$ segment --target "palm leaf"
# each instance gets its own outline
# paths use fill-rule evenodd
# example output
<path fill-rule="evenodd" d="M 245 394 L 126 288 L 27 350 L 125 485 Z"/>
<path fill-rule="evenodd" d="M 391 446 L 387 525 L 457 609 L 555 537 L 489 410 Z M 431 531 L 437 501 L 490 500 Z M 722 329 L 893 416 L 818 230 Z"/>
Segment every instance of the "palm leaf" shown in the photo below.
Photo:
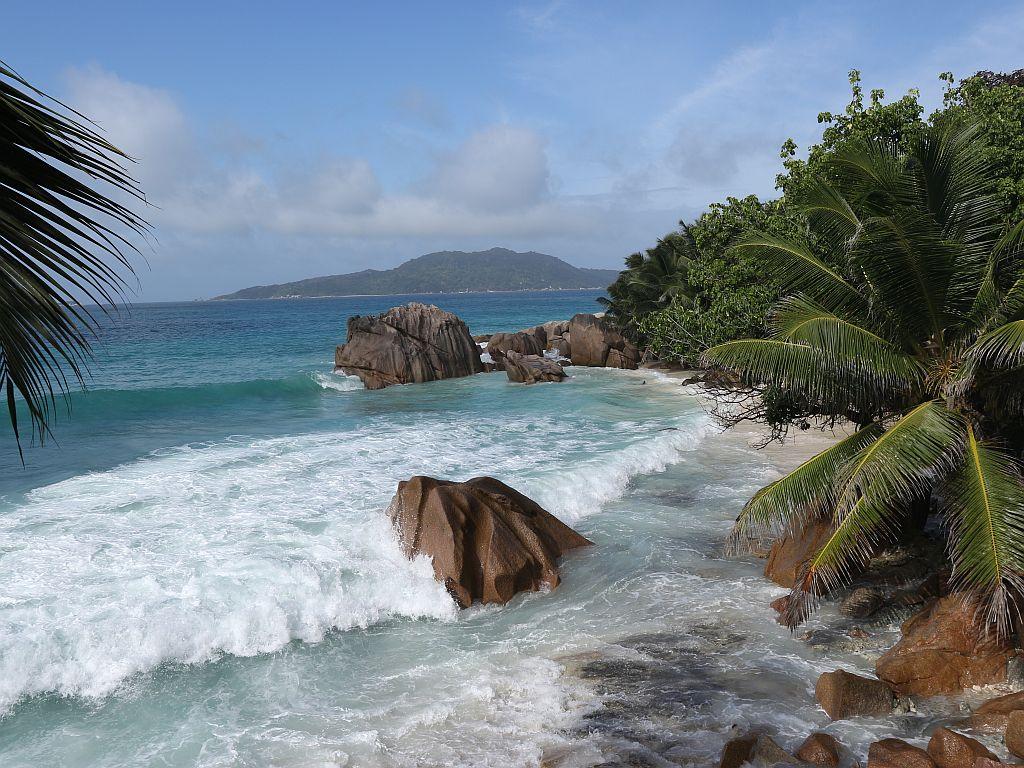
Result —
<path fill-rule="evenodd" d="M 988 606 L 989 622 L 995 622 L 1002 635 L 1008 632 L 1008 599 L 1011 594 L 1019 595 L 1024 584 L 1020 567 L 1024 562 L 1024 492 L 1019 465 L 1007 454 L 977 440 L 973 428 L 968 426 L 966 450 L 961 465 L 945 486 L 943 509 L 949 532 L 948 544 L 954 568 L 953 579 L 957 589 L 970 590 L 983 595 Z"/>
<path fill-rule="evenodd" d="M 965 352 L 965 358 L 981 362 L 996 368 L 1012 368 L 1024 364 L 1024 320 L 1017 320 L 1005 324 L 984 335 Z"/>
<path fill-rule="evenodd" d="M 20 452 L 21 436 L 18 420 L 18 399 L 23 399 L 34 434 L 42 438 L 47 433 L 57 395 L 69 393 L 72 382 L 83 383 L 96 321 L 87 305 L 96 304 L 105 312 L 123 299 L 126 286 L 121 274 L 133 271 L 126 255 L 134 249 L 128 236 L 146 234 L 147 224 L 126 207 L 92 186 L 106 186 L 109 191 L 142 200 L 141 194 L 122 164 L 130 159 L 102 137 L 82 116 L 45 96 L 0 61 L 0 184 L 5 189 L 0 199 L 0 385 L 5 391 L 9 416 Z"/>
<path fill-rule="evenodd" d="M 901 515 L 907 501 L 928 492 L 936 480 L 951 471 L 957 458 L 961 454 L 965 438 L 962 418 L 936 401 L 927 401 L 907 413 L 877 439 L 857 453 L 839 473 L 834 505 L 829 514 L 836 529 L 809 562 L 804 575 L 794 588 L 790 601 L 792 608 L 791 618 L 797 623 L 803 620 L 816 603 L 817 595 L 834 590 L 849 579 L 852 570 L 865 562 L 879 542 L 891 536 L 902 524 Z"/>

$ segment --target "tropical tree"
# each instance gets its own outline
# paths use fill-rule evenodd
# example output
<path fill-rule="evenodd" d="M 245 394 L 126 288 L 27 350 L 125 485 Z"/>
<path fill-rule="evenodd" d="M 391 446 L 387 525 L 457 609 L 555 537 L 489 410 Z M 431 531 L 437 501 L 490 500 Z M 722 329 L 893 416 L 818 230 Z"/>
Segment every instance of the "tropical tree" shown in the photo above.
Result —
<path fill-rule="evenodd" d="M 123 299 L 126 285 L 122 274 L 133 271 L 126 255 L 134 248 L 127 237 L 144 234 L 147 225 L 124 205 L 93 188 L 105 185 L 113 194 L 143 200 L 137 186 L 124 167 L 129 158 L 101 136 L 86 118 L 40 92 L 0 61 L 0 358 L 0 384 L 20 453 L 19 399 L 25 404 L 33 432 L 41 440 L 47 435 L 58 395 L 67 396 L 73 383 L 83 384 L 90 353 L 90 339 L 98 328 L 92 305 L 107 313 Z"/>
<path fill-rule="evenodd" d="M 608 298 L 602 297 L 598 300 L 605 306 L 607 314 L 619 323 L 624 330 L 636 334 L 636 319 L 674 302 L 688 305 L 693 295 L 688 275 L 697 255 L 695 242 L 688 227 L 681 225 L 679 230 L 671 233 L 660 239 L 656 245 L 642 253 L 634 253 L 626 259 L 626 268 L 608 289 Z"/>
<path fill-rule="evenodd" d="M 857 430 L 757 493 L 743 509 L 732 532 L 735 546 L 800 528 L 815 519 L 831 523 L 831 534 L 809 561 L 789 600 L 789 622 L 796 625 L 814 609 L 819 595 L 840 587 L 880 543 L 905 533 L 922 507 L 942 514 L 955 588 L 980 596 L 989 620 L 1006 632 L 1016 596 L 1024 589 L 1024 485 L 1020 460 L 1024 445 L 1024 282 L 1021 245 L 1024 222 L 1005 232 L 1003 211 L 988 164 L 983 133 L 977 126 L 948 124 L 922 130 L 911 142 L 859 138 L 838 149 L 825 165 L 826 172 L 807 178 L 797 199 L 786 201 L 807 216 L 808 236 L 788 239 L 754 231 L 735 247 L 758 258 L 789 295 L 774 307 L 770 338 L 731 341 L 706 350 L 705 361 L 739 371 L 749 385 L 787 394 L 791 421 L 813 416 L 851 421 Z"/>

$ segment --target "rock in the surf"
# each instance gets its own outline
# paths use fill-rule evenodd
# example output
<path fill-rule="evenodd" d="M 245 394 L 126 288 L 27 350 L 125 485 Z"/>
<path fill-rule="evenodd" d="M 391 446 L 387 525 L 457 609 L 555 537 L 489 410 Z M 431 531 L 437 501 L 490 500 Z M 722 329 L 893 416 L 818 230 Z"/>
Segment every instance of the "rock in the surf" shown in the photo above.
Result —
<path fill-rule="evenodd" d="M 972 714 L 969 720 L 971 727 L 980 730 L 1005 730 L 1010 714 L 1015 711 L 1024 711 L 1024 691 L 1019 691 L 991 699 L 980 705 Z"/>
<path fill-rule="evenodd" d="M 997 756 L 977 740 L 945 727 L 940 727 L 933 732 L 927 747 L 927 752 L 939 768 L 961 768 L 961 766 L 974 766 L 977 758 L 986 758 L 990 760 L 998 760 Z"/>
<path fill-rule="evenodd" d="M 535 334 L 520 331 L 513 333 L 500 332 L 492 335 L 488 343 L 486 350 L 496 365 L 503 366 L 506 353 L 513 351 L 523 355 L 543 355 L 544 345 Z"/>
<path fill-rule="evenodd" d="M 809 735 L 796 751 L 794 756 L 803 763 L 820 768 L 837 768 L 840 764 L 842 756 L 842 750 L 837 740 L 829 734 L 821 732 L 816 732 Z"/>
<path fill-rule="evenodd" d="M 335 368 L 347 374 L 359 377 L 367 389 L 379 389 L 396 384 L 418 383 L 466 376 L 483 372 L 479 346 L 473 340 L 465 323 L 458 317 L 435 306 L 418 303 L 412 303 L 393 308 L 378 316 L 356 316 L 349 319 L 346 343 L 336 349 Z"/>
<path fill-rule="evenodd" d="M 893 692 L 885 683 L 879 680 L 863 677 L 840 669 L 820 674 L 815 689 L 815 696 L 818 702 L 830 719 L 837 720 L 857 716 L 873 716 L 887 714 L 893 710 L 895 699 Z"/>
<path fill-rule="evenodd" d="M 436 578 L 442 582 L 462 608 L 476 602 L 505 604 L 520 592 L 537 590 L 546 585 L 552 589 L 561 582 L 557 560 L 565 553 L 592 543 L 522 494 L 492 477 L 479 477 L 463 482 L 445 481 L 418 475 L 400 484 L 387 512 L 407 557 L 423 554 L 431 558 Z"/>
<path fill-rule="evenodd" d="M 765 569 L 765 576 L 777 584 L 789 588 L 793 588 L 805 565 L 817 552 L 832 532 L 830 523 L 823 521 L 812 521 L 796 534 L 788 534 L 774 543 L 771 547 Z"/>
<path fill-rule="evenodd" d="M 636 369 L 639 355 L 635 346 L 630 342 L 606 319 L 593 314 L 580 313 L 574 316 L 570 321 L 568 331 L 571 341 L 571 354 L 573 365 L 597 367 L 607 366 Z M 615 354 L 609 359 L 610 353 L 614 350 Z"/>
<path fill-rule="evenodd" d="M 505 370 L 509 381 L 518 383 L 531 384 L 539 382 L 558 382 L 564 380 L 567 376 L 561 365 L 544 357 L 536 355 L 522 355 L 510 349 L 505 356 Z"/>
<path fill-rule="evenodd" d="M 991 627 L 984 626 L 978 619 L 977 603 L 963 594 L 953 594 L 936 600 L 901 626 L 902 639 L 876 661 L 876 671 L 879 678 L 903 695 L 930 696 L 952 694 L 969 687 L 1000 683 L 1006 681 L 1008 661 L 1015 655 L 1012 643 L 999 637 Z"/>
<path fill-rule="evenodd" d="M 867 768 L 936 768 L 936 764 L 925 750 L 896 738 L 888 738 L 872 743 L 869 748 Z"/>

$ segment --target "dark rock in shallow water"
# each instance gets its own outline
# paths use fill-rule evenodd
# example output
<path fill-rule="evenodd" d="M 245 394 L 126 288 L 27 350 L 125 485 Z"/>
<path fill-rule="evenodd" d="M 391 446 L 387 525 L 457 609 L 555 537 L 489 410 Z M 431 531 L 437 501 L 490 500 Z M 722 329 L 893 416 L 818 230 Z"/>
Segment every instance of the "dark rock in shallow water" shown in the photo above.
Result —
<path fill-rule="evenodd" d="M 1007 664 L 1015 654 L 1011 644 L 1003 640 L 977 620 L 976 604 L 962 594 L 955 594 L 936 600 L 901 626 L 902 639 L 876 661 L 876 671 L 879 678 L 903 695 L 931 696 L 955 693 L 967 687 L 1004 682 L 1007 678 Z"/>
<path fill-rule="evenodd" d="M 537 355 L 522 355 L 510 349 L 505 355 L 505 370 L 509 381 L 518 383 L 531 384 L 541 382 L 559 382 L 565 379 L 567 375 L 560 365 L 553 361 Z"/>
<path fill-rule="evenodd" d="M 841 601 L 839 608 L 840 613 L 851 618 L 858 619 L 868 618 L 877 612 L 885 603 L 885 595 L 878 589 L 871 587 L 860 587 L 855 589 Z"/>
<path fill-rule="evenodd" d="M 471 375 L 484 371 L 479 348 L 470 335 L 468 327 L 460 318 L 437 307 L 418 303 L 411 303 L 375 316 L 358 316 L 348 319 L 347 342 L 336 349 L 335 368 L 347 374 L 358 376 L 367 389 L 379 389 L 396 384 L 418 383 Z"/>
<path fill-rule="evenodd" d="M 936 768 L 935 763 L 926 751 L 918 747 L 913 746 L 904 741 L 894 738 L 889 738 L 873 743 L 869 748 L 867 768 Z"/>
<path fill-rule="evenodd" d="M 887 714 L 893 710 L 895 699 L 893 692 L 884 682 L 860 676 L 841 670 L 821 674 L 815 688 L 815 697 L 831 720 L 837 720 L 857 716 L 873 716 Z"/>
<path fill-rule="evenodd" d="M 505 604 L 521 591 L 537 591 L 544 585 L 554 588 L 561 582 L 557 561 L 565 552 L 592 544 L 524 495 L 494 478 L 480 477 L 459 483 L 418 476 L 400 484 L 387 512 L 398 534 L 406 556 L 411 557 L 421 553 L 431 557 L 436 578 L 442 581 L 462 608 L 476 602 Z"/>
<path fill-rule="evenodd" d="M 837 768 L 841 760 L 841 749 L 837 740 L 829 734 L 818 732 L 809 735 L 795 752 L 795 757 L 803 762 L 818 768 Z"/>
<path fill-rule="evenodd" d="M 510 351 L 514 351 L 522 355 L 532 355 L 541 356 L 544 350 L 544 346 L 535 335 L 523 332 L 509 333 L 494 333 L 488 343 L 486 350 L 497 365 L 503 366 L 506 353 Z"/>

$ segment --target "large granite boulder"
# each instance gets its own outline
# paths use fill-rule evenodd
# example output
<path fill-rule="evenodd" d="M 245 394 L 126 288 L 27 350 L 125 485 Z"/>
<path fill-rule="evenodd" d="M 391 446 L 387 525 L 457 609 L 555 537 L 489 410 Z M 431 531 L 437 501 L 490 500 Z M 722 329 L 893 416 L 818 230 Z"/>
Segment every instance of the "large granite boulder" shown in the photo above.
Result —
<path fill-rule="evenodd" d="M 505 604 L 519 592 L 539 590 L 544 584 L 554 589 L 560 582 L 557 560 L 564 553 L 591 543 L 521 493 L 493 478 L 479 477 L 463 482 L 445 481 L 418 475 L 400 484 L 387 512 L 408 557 L 423 553 L 432 559 L 435 576 L 443 583 L 462 608 L 476 602 Z"/>
<path fill-rule="evenodd" d="M 1013 645 L 1007 640 L 998 638 L 994 631 L 977 620 L 976 604 L 962 594 L 953 594 L 934 601 L 919 613 L 907 620 L 901 627 L 902 639 L 876 661 L 876 675 L 899 693 L 904 695 L 931 696 L 956 693 L 964 688 L 1005 682 L 1007 676 L 1007 664 L 1014 655 Z"/>
<path fill-rule="evenodd" d="M 545 331 L 547 342 L 546 349 L 553 349 L 552 343 L 554 338 L 563 337 L 568 330 L 569 325 L 569 321 L 565 320 L 548 321 L 541 326 Z"/>
<path fill-rule="evenodd" d="M 927 751 L 896 738 L 888 738 L 871 744 L 869 748 L 867 768 L 936 768 L 936 765 Z"/>
<path fill-rule="evenodd" d="M 1005 730 L 1010 714 L 1015 711 L 1024 711 L 1024 691 L 1018 691 L 988 700 L 979 706 L 972 714 L 969 719 L 970 727 L 981 730 Z"/>
<path fill-rule="evenodd" d="M 815 555 L 834 530 L 828 521 L 812 520 L 797 533 L 787 535 L 775 542 L 770 549 L 764 572 L 766 577 L 783 587 L 793 588 L 802 574 L 805 565 Z"/>
<path fill-rule="evenodd" d="M 567 375 L 561 365 L 544 357 L 535 355 L 522 355 L 510 349 L 505 356 L 505 370 L 509 381 L 518 383 L 531 384 L 539 382 L 559 382 L 565 379 Z"/>
<path fill-rule="evenodd" d="M 719 768 L 741 768 L 748 765 L 775 765 L 780 764 L 791 765 L 796 759 L 783 749 L 766 733 L 755 732 L 747 735 L 731 739 L 724 745 L 719 762 Z"/>
<path fill-rule="evenodd" d="M 927 747 L 927 752 L 939 768 L 961 768 L 965 766 L 973 767 L 978 758 L 986 758 L 990 760 L 998 760 L 997 756 L 977 740 L 948 728 L 940 727 L 933 732 Z"/>
<path fill-rule="evenodd" d="M 816 732 L 809 735 L 796 751 L 794 755 L 797 759 L 809 765 L 819 768 L 837 768 L 840 764 L 842 756 L 842 750 L 837 740 L 829 734 Z"/>
<path fill-rule="evenodd" d="M 571 353 L 573 365 L 597 367 L 611 366 L 621 368 L 636 369 L 639 358 L 637 348 L 630 342 L 607 319 L 591 314 L 580 313 L 574 316 L 570 321 L 568 331 L 571 341 Z"/>
<path fill-rule="evenodd" d="M 1004 733 L 1004 742 L 1010 754 L 1018 758 L 1024 758 L 1024 711 L 1016 710 L 1009 714 L 1008 720 Z"/>
<path fill-rule="evenodd" d="M 843 670 L 821 673 L 816 684 L 815 697 L 830 719 L 838 720 L 856 716 L 875 716 L 889 714 L 893 709 L 896 699 L 891 689 L 882 681 L 864 677 Z"/>
<path fill-rule="evenodd" d="M 544 351 L 544 345 L 536 334 L 520 331 L 513 333 L 502 332 L 493 334 L 488 342 L 486 350 L 496 365 L 500 366 L 504 365 L 504 359 L 507 352 L 513 351 L 523 355 L 531 355 L 542 356 Z"/>
<path fill-rule="evenodd" d="M 465 323 L 458 317 L 435 306 L 418 303 L 412 303 L 395 307 L 380 315 L 351 317 L 348 322 L 346 343 L 336 349 L 335 368 L 347 374 L 359 377 L 367 389 L 379 389 L 396 384 L 417 383 L 472 375 L 484 371 L 479 347 L 473 340 Z"/>

